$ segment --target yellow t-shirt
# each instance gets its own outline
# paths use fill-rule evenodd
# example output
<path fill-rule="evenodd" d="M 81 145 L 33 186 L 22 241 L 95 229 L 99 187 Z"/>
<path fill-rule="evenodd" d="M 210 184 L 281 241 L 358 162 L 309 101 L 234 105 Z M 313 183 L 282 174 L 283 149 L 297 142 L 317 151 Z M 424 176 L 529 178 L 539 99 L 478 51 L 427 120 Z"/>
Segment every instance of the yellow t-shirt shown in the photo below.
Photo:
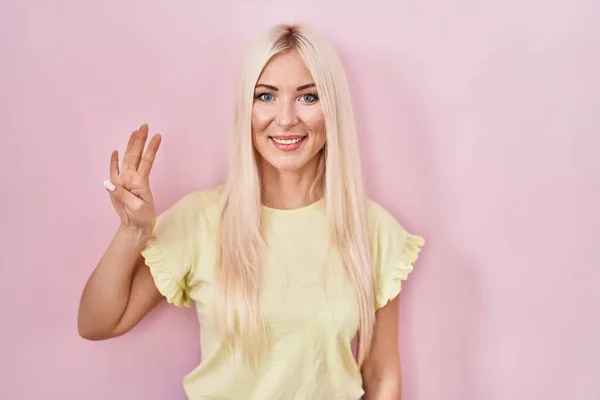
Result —
<path fill-rule="evenodd" d="M 361 375 L 353 354 L 351 344 L 358 327 L 353 288 L 343 269 L 340 258 L 330 255 L 323 200 L 296 210 L 279 210 L 263 207 L 263 229 L 270 248 L 261 293 L 265 303 L 264 311 L 268 320 L 271 340 L 268 353 L 263 356 L 257 373 L 231 354 L 228 347 L 221 343 L 207 316 L 213 292 L 213 273 L 219 216 L 219 187 L 193 192 L 185 196 L 158 217 L 153 235 L 143 253 L 159 290 L 169 302 L 178 306 L 191 306 L 194 302 L 200 326 L 202 362 L 184 378 L 183 387 L 191 400 L 223 399 L 234 400 L 358 400 L 363 394 Z M 368 214 L 369 223 L 372 228 L 370 243 L 377 279 L 375 308 L 380 308 L 400 292 L 401 281 L 406 279 L 424 243 L 423 237 L 408 233 L 392 216 L 376 203 L 371 201 Z"/>

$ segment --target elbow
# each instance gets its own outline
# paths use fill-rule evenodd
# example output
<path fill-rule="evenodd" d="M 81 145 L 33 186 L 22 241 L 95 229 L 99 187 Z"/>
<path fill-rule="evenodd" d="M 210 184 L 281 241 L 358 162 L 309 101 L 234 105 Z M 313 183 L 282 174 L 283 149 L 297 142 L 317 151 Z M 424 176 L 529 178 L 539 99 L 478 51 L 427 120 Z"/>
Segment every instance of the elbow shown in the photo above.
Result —
<path fill-rule="evenodd" d="M 365 399 L 381 398 L 389 398 L 400 399 L 402 387 L 401 375 L 399 370 L 392 368 L 388 368 L 384 370 L 380 369 L 374 370 L 367 368 L 363 373 L 363 383 L 366 395 Z"/>
<path fill-rule="evenodd" d="M 107 335 L 105 335 L 100 333 L 93 330 L 79 329 L 78 332 L 80 337 L 87 340 L 92 341 L 100 341 L 105 340 L 111 338 Z"/>
<path fill-rule="evenodd" d="M 110 339 L 120 335 L 115 330 L 105 329 L 99 326 L 92 321 L 86 321 L 79 317 L 77 325 L 78 333 L 81 338 L 91 341 L 100 341 Z"/>
<path fill-rule="evenodd" d="M 92 341 L 99 341 L 108 339 L 111 337 L 105 333 L 92 327 L 80 324 L 78 324 L 78 333 L 81 338 Z"/>

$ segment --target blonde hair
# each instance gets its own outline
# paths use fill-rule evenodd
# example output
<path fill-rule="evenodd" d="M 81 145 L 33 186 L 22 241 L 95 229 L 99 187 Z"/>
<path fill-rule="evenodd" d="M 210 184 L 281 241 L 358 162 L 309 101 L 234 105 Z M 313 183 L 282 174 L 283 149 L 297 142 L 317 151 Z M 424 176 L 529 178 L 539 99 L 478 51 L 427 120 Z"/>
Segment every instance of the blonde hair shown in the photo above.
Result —
<path fill-rule="evenodd" d="M 366 218 L 366 197 L 363 186 L 353 109 L 344 70 L 333 48 L 314 31 L 305 25 L 277 25 L 269 30 L 251 45 L 242 66 L 237 88 L 230 152 L 228 180 L 224 186 L 224 199 L 221 217 L 220 248 L 216 271 L 216 288 L 215 315 L 225 337 L 233 345 L 239 345 L 246 361 L 253 363 L 261 350 L 267 331 L 267 323 L 263 314 L 259 292 L 262 275 L 262 265 L 267 248 L 261 233 L 261 181 L 251 135 L 251 118 L 255 86 L 264 67 L 274 55 L 295 49 L 304 61 L 314 80 L 324 114 L 327 142 L 320 156 L 319 173 L 316 185 L 320 185 L 324 196 L 332 246 L 339 251 L 349 277 L 355 288 L 359 320 L 358 363 L 362 365 L 370 347 L 375 319 L 374 302 L 374 276 L 369 249 Z"/>

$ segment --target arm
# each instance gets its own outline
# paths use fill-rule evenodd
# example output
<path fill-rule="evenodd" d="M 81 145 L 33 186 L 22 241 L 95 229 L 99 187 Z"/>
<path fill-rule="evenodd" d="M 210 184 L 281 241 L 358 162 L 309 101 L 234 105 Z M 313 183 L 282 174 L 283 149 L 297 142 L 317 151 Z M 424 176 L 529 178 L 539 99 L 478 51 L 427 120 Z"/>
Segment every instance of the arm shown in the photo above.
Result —
<path fill-rule="evenodd" d="M 149 185 L 149 176 L 161 139 L 160 135 L 155 135 L 150 141 L 144 154 L 144 150 L 149 127 L 145 124 L 131 134 L 123 160 L 122 169 L 119 168 L 117 151 L 113 152 L 110 159 L 110 182 L 105 182 L 105 187 L 109 191 L 112 203 L 121 221 L 119 228 L 85 286 L 80 301 L 78 317 L 78 331 L 82 337 L 92 340 L 100 340 L 120 335 L 128 331 L 144 317 L 162 298 L 145 263 L 141 253 L 152 234 L 156 218 L 156 214 L 153 197 Z"/>
<path fill-rule="evenodd" d="M 362 369 L 363 378 L 365 389 L 365 400 L 401 400 L 401 366 L 399 354 L 398 337 L 398 318 L 399 304 L 398 295 L 394 299 L 376 312 L 376 321 L 371 349 Z"/>
<path fill-rule="evenodd" d="M 122 335 L 131 329 L 153 308 L 164 298 L 155 286 L 153 278 L 140 253 L 147 240 L 144 235 L 119 229 L 113 238 L 108 248 L 86 284 L 81 297 L 78 316 L 78 330 L 81 337 L 91 340 L 102 340 Z"/>

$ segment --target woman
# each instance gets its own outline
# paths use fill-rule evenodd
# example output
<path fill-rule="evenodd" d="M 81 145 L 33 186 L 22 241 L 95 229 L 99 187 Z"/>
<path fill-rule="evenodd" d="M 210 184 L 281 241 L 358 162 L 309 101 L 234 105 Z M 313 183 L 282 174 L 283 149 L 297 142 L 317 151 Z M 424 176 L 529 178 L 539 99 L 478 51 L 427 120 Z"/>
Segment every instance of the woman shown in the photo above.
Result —
<path fill-rule="evenodd" d="M 78 324 L 80 335 L 93 341 L 115 337 L 130 331 L 162 298 L 179 307 L 195 304 L 201 328 L 203 362 L 183 379 L 189 399 L 359 399 L 364 393 L 368 399 L 400 399 L 401 378 L 397 344 L 398 296 L 402 282 L 409 274 L 423 244 L 423 238 L 407 232 L 385 209 L 366 198 L 362 183 L 351 101 L 342 66 L 330 45 L 305 26 L 275 26 L 253 44 L 245 60 L 238 83 L 228 180 L 222 185 L 188 194 L 157 217 L 148 178 L 162 137 L 154 134 L 144 152 L 149 126 L 144 125 L 131 135 L 120 169 L 116 151 L 111 155 L 110 180 L 104 183 L 122 223 L 86 285 L 81 300 Z M 355 358 L 352 347 L 354 338 L 358 348 Z"/>

